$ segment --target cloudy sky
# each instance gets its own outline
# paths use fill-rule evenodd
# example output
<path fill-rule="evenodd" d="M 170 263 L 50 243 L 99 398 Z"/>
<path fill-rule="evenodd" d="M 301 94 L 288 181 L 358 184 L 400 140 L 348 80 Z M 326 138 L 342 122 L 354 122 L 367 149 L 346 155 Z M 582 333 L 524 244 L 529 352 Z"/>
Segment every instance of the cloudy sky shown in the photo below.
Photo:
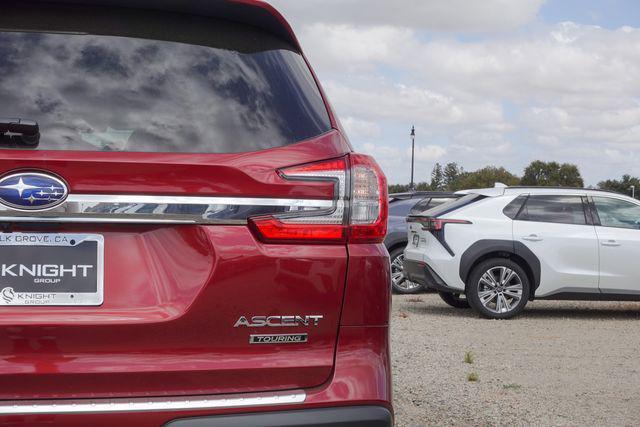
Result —
<path fill-rule="evenodd" d="M 416 181 L 426 181 L 434 162 L 457 162 L 469 171 L 488 165 L 503 166 L 518 175 L 532 159 L 578 163 L 587 184 L 628 173 L 640 175 L 640 1 L 631 0 L 270 0 L 291 22 L 357 150 L 373 155 L 385 170 L 391 183 L 409 183 L 410 145 L 409 132 L 411 125 L 417 126 Z"/>

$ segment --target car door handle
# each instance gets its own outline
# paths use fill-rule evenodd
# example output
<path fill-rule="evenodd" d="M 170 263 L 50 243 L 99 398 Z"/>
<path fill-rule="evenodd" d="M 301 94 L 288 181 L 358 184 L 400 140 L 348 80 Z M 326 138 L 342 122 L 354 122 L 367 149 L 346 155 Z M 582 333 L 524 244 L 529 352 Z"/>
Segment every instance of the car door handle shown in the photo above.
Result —
<path fill-rule="evenodd" d="M 601 245 L 603 246 L 612 247 L 616 247 L 621 246 L 621 244 L 614 240 L 604 240 L 606 241 L 601 241 Z"/>
<path fill-rule="evenodd" d="M 542 241 L 543 239 L 537 235 L 536 234 L 532 234 L 527 236 L 522 237 L 523 241 L 524 240 L 535 242 Z"/>

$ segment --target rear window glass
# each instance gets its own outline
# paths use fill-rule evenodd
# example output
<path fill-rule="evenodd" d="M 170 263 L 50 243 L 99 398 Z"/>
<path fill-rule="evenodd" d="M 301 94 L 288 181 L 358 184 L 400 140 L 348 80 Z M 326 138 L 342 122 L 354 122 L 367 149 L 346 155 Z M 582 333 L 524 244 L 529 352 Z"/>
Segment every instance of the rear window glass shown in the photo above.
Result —
<path fill-rule="evenodd" d="M 411 215 L 417 215 L 421 214 L 426 211 L 455 200 L 455 198 L 443 198 L 433 197 L 435 198 L 425 199 L 415 206 L 411 211 Z"/>
<path fill-rule="evenodd" d="M 406 217 L 415 203 L 415 199 L 411 199 L 405 200 L 400 199 L 400 200 L 391 201 L 389 204 L 389 215 L 392 216 Z"/>
<path fill-rule="evenodd" d="M 282 146 L 317 136 L 330 130 L 328 114 L 316 84 L 302 56 L 284 42 L 253 28 L 216 20 L 164 15 L 159 13 L 136 16 L 134 12 L 104 12 L 99 16 L 89 10 L 83 15 L 74 9 L 73 14 L 48 20 L 57 24 L 49 28 L 46 19 L 23 25 L 30 30 L 12 29 L 0 31 L 0 117 L 38 122 L 41 136 L 37 146 L 25 145 L 19 134 L 7 133 L 0 137 L 0 147 L 17 149 L 104 151 L 224 153 L 251 151 Z M 0 29 L 10 26 L 6 18 L 0 18 Z M 17 11 L 10 22 L 22 23 Z"/>
<path fill-rule="evenodd" d="M 517 220 L 583 225 L 587 224 L 582 198 L 578 196 L 549 195 L 545 196 L 529 196 L 517 217 Z"/>
<path fill-rule="evenodd" d="M 411 208 L 410 213 L 411 214 L 413 215 L 418 214 L 426 210 L 427 210 L 431 200 L 430 198 L 426 198 L 421 200 Z"/>
<path fill-rule="evenodd" d="M 453 201 L 457 199 L 455 198 L 432 198 L 428 206 L 429 209 L 432 209 L 441 205 L 452 202 Z"/>
<path fill-rule="evenodd" d="M 481 195 L 475 194 L 468 194 L 456 199 L 454 199 L 449 202 L 444 203 L 438 206 L 432 208 L 422 213 L 422 214 L 427 216 L 436 217 L 449 213 L 483 199 L 486 197 Z"/>
<path fill-rule="evenodd" d="M 512 219 L 515 219 L 521 209 L 523 204 L 529 195 L 525 194 L 519 196 L 512 201 L 503 209 L 503 213 L 508 217 Z"/>

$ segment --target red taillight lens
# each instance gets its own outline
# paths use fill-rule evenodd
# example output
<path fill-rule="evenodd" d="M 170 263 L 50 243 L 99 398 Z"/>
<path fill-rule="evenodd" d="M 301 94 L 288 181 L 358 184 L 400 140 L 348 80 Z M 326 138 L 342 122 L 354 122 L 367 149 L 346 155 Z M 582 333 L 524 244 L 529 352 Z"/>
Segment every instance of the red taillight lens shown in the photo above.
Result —
<path fill-rule="evenodd" d="M 473 224 L 469 221 L 465 220 L 450 219 L 430 218 L 412 217 L 407 220 L 407 222 L 417 222 L 422 224 L 424 230 L 433 231 L 440 231 L 444 229 L 445 225 L 450 224 Z"/>
<path fill-rule="evenodd" d="M 280 171 L 282 178 L 293 180 L 330 181 L 334 183 L 334 205 L 331 209 L 311 211 L 307 210 L 294 211 L 277 215 L 253 218 L 249 220 L 250 227 L 261 240 L 268 243 L 343 243 L 347 240 L 351 243 L 375 243 L 382 242 L 386 233 L 388 211 L 386 178 L 374 160 L 368 156 L 352 154 L 347 157 L 287 168 Z M 351 189 L 347 189 L 347 175 L 350 174 Z M 348 200 L 350 204 L 350 211 L 346 210 Z"/>
<path fill-rule="evenodd" d="M 339 178 L 340 174 L 344 173 L 346 166 L 345 158 L 331 160 L 286 168 L 280 171 L 281 174 L 286 177 L 301 177 L 305 176 L 318 177 L 324 177 L 328 172 L 331 176 L 335 175 Z"/>
<path fill-rule="evenodd" d="M 340 225 L 312 224 L 314 225 L 284 223 L 276 218 L 272 217 L 263 217 L 250 220 L 250 226 L 261 236 L 261 240 L 267 243 L 277 243 L 281 242 L 292 243 L 308 243 L 313 241 L 331 243 L 339 243 L 345 241 L 345 227 Z"/>

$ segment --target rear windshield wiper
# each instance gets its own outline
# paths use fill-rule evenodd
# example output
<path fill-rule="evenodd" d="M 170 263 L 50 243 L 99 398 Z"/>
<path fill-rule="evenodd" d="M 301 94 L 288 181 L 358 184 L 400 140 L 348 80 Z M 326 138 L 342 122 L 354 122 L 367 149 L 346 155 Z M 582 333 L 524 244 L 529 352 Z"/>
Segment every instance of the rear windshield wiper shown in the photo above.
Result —
<path fill-rule="evenodd" d="M 40 138 L 39 126 L 37 122 L 32 120 L 19 118 L 0 118 L 0 144 L 10 144 L 25 145 L 33 148 L 39 144 Z"/>

